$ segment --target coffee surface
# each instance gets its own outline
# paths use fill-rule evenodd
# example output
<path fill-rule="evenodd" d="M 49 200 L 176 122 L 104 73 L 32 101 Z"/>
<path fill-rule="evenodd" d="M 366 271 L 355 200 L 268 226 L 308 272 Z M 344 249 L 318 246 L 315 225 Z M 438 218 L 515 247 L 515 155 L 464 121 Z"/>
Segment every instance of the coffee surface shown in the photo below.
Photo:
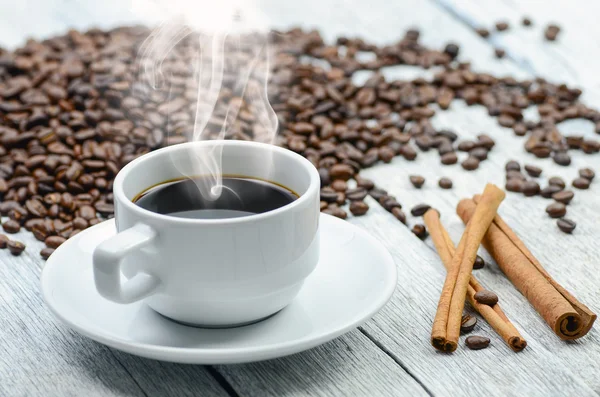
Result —
<path fill-rule="evenodd" d="M 241 177 L 222 177 L 222 193 L 216 200 L 212 200 L 204 198 L 198 186 L 204 182 L 199 178 L 170 181 L 151 187 L 136 197 L 134 201 L 137 205 L 147 210 L 158 213 L 178 217 L 196 219 L 217 219 L 234 218 L 267 212 L 284 206 L 299 198 L 295 193 L 279 185 L 263 180 Z"/>

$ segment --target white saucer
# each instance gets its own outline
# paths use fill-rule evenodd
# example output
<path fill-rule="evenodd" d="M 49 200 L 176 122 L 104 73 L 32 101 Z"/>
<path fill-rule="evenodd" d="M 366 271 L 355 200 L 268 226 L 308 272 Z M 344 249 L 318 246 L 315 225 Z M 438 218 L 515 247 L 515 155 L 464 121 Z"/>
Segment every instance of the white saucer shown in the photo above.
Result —
<path fill-rule="evenodd" d="M 391 256 L 381 244 L 361 229 L 337 218 L 321 214 L 321 257 L 316 269 L 307 279 L 300 293 L 290 305 L 266 320 L 242 327 L 226 329 L 204 329 L 181 325 L 159 315 L 142 302 L 125 305 L 116 304 L 101 297 L 95 289 L 92 271 L 92 252 L 99 243 L 115 234 L 114 221 L 110 220 L 94 226 L 70 239 L 57 249 L 47 262 L 43 271 L 41 281 L 43 296 L 48 306 L 56 316 L 74 330 L 98 342 L 135 355 L 166 361 L 202 364 L 230 364 L 270 359 L 303 351 L 333 339 L 353 329 L 373 316 L 390 298 L 396 285 L 397 271 Z"/>

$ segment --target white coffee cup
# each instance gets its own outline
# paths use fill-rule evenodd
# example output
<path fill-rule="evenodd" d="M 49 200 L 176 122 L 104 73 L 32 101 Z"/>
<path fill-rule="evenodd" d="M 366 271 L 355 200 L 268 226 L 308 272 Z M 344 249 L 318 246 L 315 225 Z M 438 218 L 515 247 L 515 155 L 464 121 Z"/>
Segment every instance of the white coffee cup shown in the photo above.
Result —
<path fill-rule="evenodd" d="M 231 326 L 254 322 L 274 314 L 290 303 L 300 290 L 305 279 L 315 269 L 319 254 L 319 196 L 320 180 L 317 170 L 309 161 L 294 152 L 270 145 L 240 141 L 206 141 L 175 145 L 149 153 L 129 163 L 118 174 L 113 185 L 117 234 L 102 243 L 95 249 L 93 257 L 95 286 L 100 294 L 111 301 L 125 304 L 144 299 L 149 306 L 162 315 L 183 323 L 211 327 Z M 299 198 L 289 204 L 268 212 L 237 218 L 215 219 L 195 219 L 175 217 L 148 211 L 131 201 L 149 187 L 193 173 L 196 168 L 189 150 L 203 150 L 222 144 L 222 175 L 240 175 L 268 180 L 287 187 L 298 194 Z"/>

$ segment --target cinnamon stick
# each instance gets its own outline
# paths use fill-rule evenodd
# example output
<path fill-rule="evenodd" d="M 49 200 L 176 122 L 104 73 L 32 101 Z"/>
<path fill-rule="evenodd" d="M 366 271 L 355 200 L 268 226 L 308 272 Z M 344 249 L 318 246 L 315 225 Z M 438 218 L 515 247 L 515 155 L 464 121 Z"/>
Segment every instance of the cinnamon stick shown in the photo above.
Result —
<path fill-rule="evenodd" d="M 471 272 L 478 248 L 485 233 L 495 216 L 497 209 L 505 196 L 504 192 L 493 184 L 487 184 L 484 192 L 472 218 L 472 221 L 468 223 L 453 257 L 444 283 L 432 329 L 431 342 L 435 348 L 442 351 L 451 352 L 457 349 L 462 315 Z"/>
<path fill-rule="evenodd" d="M 516 328 L 508 319 L 498 304 L 491 307 L 485 304 L 481 304 L 475 300 L 474 295 L 479 291 L 484 289 L 472 274 L 469 280 L 469 285 L 467 291 L 467 299 L 471 305 L 505 341 L 513 351 L 517 352 L 523 350 L 527 344 Z M 433 242 L 440 257 L 445 267 L 449 271 L 452 264 L 452 259 L 455 254 L 455 247 L 446 230 L 440 220 L 439 213 L 434 209 L 430 209 L 424 215 L 424 220 Z"/>
<path fill-rule="evenodd" d="M 567 291 L 552 278 L 518 237 L 500 217 L 496 216 L 483 241 L 485 247 L 505 274 L 534 307 L 558 336 L 564 340 L 572 340 L 584 336 L 591 328 L 597 316 L 587 307 Z M 477 214 L 477 209 L 484 198 L 476 196 L 473 200 L 462 200 L 457 207 L 457 213 L 466 224 Z"/>

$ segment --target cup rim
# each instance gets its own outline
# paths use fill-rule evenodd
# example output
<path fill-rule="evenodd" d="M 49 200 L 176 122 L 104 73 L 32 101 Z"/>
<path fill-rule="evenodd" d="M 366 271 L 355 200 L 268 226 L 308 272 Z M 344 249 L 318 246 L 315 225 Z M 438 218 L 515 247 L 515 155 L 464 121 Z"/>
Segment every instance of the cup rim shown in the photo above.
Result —
<path fill-rule="evenodd" d="M 320 185 L 320 177 L 314 165 L 304 157 L 290 150 L 275 145 L 257 142 L 234 140 L 211 140 L 205 141 L 187 142 L 166 147 L 145 154 L 135 159 L 126 165 L 118 172 L 113 184 L 113 192 L 116 199 L 129 210 L 140 216 L 153 219 L 157 221 L 196 225 L 219 225 L 242 224 L 266 219 L 294 209 L 310 200 L 314 193 L 318 196 Z M 208 219 L 196 219 L 175 217 L 150 211 L 139 206 L 126 196 L 123 187 L 124 180 L 131 170 L 152 159 L 170 151 L 181 150 L 183 146 L 213 146 L 217 143 L 226 146 L 244 146 L 272 150 L 295 160 L 308 172 L 310 180 L 308 188 L 294 201 L 281 207 L 262 213 L 234 218 Z M 119 215 L 115 214 L 115 219 Z"/>

